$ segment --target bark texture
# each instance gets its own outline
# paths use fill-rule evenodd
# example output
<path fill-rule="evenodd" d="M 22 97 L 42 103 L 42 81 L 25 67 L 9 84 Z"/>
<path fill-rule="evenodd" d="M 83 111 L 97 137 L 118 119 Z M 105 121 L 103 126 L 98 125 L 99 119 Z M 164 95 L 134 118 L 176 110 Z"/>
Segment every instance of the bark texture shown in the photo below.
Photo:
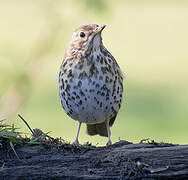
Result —
<path fill-rule="evenodd" d="M 133 144 L 126 141 L 120 141 L 108 147 L 104 147 L 84 146 L 76 147 L 72 145 L 65 144 L 58 148 L 56 147 L 45 148 L 40 146 L 36 146 L 14 147 L 20 159 L 17 159 L 13 152 L 3 148 L 0 148 L 0 175 L 2 180 L 16 179 L 14 180 L 23 179 L 49 180 L 66 179 L 124 179 L 122 180 L 131 179 L 141 179 L 145 180 L 160 179 L 188 179 L 188 145 L 177 145 L 161 143 L 145 143 Z"/>

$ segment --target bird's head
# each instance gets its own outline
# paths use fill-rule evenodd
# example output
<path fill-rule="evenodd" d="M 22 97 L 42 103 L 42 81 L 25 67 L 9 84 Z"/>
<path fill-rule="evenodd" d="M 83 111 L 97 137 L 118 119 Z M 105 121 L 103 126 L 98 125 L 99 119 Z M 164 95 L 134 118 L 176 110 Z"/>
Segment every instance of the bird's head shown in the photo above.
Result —
<path fill-rule="evenodd" d="M 101 33 L 105 27 L 106 25 L 88 24 L 86 24 L 79 27 L 75 30 L 73 34 L 67 50 L 67 52 L 70 56 L 71 53 L 72 55 L 77 53 L 80 52 L 83 54 L 89 50 L 98 50 L 102 44 L 102 40 Z"/>

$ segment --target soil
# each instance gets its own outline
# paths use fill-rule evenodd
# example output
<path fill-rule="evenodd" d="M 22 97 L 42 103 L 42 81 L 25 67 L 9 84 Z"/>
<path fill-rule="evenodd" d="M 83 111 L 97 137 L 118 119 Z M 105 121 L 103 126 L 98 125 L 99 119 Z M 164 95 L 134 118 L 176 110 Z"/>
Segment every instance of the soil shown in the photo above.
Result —
<path fill-rule="evenodd" d="M 15 146 L 15 150 L 18 156 L 16 156 L 12 149 L 7 149 L 6 146 L 0 148 L 0 180 L 40 180 L 83 179 L 144 179 L 188 179 L 188 146 L 184 145 L 177 145 L 161 143 L 143 143 L 135 144 L 125 141 L 120 141 L 108 147 L 98 147 L 87 145 L 76 146 L 69 144 L 65 144 L 59 147 L 46 147 L 38 145 L 30 146 Z"/>

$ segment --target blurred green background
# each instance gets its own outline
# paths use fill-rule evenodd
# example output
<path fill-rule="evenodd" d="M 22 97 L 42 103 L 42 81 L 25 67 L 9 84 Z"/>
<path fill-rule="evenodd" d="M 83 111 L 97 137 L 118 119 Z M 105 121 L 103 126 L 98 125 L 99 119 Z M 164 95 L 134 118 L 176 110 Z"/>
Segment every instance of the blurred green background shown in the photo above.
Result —
<path fill-rule="evenodd" d="M 146 1 L 132 0 L 119 0 L 115 1 L 109 0 L 58 0 L 54 1 L 48 0 L 29 1 L 21 0 L 7 0 L 0 3 L 0 77 L 0 120 L 5 118 L 9 121 L 15 123 L 17 127 L 21 127 L 21 131 L 29 133 L 29 131 L 17 116 L 18 112 L 25 118 L 32 128 L 39 128 L 46 132 L 52 131 L 50 135 L 57 137 L 61 137 L 68 141 L 73 141 L 76 134 L 78 123 L 67 116 L 61 107 L 58 94 L 58 85 L 56 77 L 67 46 L 74 29 L 82 24 L 88 23 L 107 24 L 107 26 L 103 32 L 103 40 L 104 44 L 117 60 L 120 66 L 125 73 L 127 77 L 124 83 L 125 90 L 123 104 L 113 127 L 112 128 L 112 141 L 116 142 L 119 138 L 134 142 L 138 142 L 142 139 L 149 138 L 159 141 L 188 144 L 188 2 L 180 0 L 150 0 Z M 80 139 L 81 144 L 87 141 L 97 144 L 103 145 L 107 142 L 107 138 L 97 136 L 91 137 L 85 134 L 85 125 L 81 128 Z"/>

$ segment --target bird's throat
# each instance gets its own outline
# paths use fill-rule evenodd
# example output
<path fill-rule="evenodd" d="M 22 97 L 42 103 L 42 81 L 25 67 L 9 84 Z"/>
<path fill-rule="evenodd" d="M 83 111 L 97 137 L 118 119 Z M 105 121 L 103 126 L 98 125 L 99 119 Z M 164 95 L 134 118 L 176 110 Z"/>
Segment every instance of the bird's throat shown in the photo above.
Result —
<path fill-rule="evenodd" d="M 100 34 L 98 34 L 94 36 L 93 40 L 92 44 L 93 42 L 92 46 L 93 44 L 93 49 L 96 50 L 98 50 L 100 47 L 102 43 L 102 39 Z"/>

